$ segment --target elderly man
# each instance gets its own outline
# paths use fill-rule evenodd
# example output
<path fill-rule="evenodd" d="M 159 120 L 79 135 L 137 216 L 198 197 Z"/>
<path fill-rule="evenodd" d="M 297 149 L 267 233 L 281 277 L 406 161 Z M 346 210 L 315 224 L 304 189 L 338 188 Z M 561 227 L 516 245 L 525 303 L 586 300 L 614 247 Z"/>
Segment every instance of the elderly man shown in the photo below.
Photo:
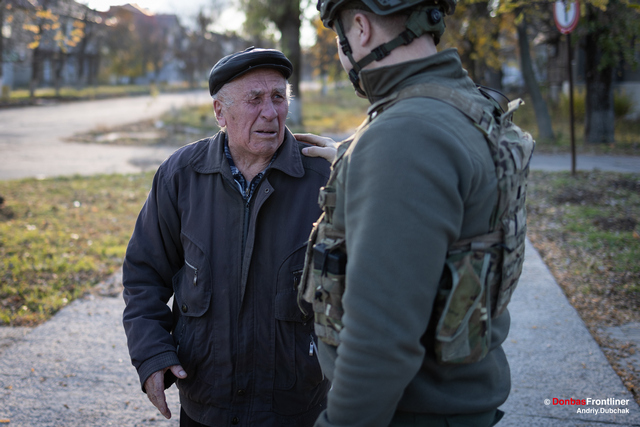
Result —
<path fill-rule="evenodd" d="M 182 426 L 310 426 L 324 408 L 328 385 L 318 365 L 312 319 L 300 312 L 296 299 L 309 233 L 320 212 L 317 202 L 318 190 L 327 180 L 330 166 L 324 159 L 301 156 L 302 143 L 297 142 L 285 126 L 289 100 L 287 79 L 293 71 L 290 61 L 278 50 L 252 48 L 222 58 L 211 70 L 209 82 L 216 117 L 223 130 L 216 135 L 181 148 L 162 164 L 155 175 L 152 188 L 136 224 L 124 261 L 124 322 L 131 358 L 149 399 L 167 419 L 171 417 L 163 391 L 175 381 L 180 392 Z M 173 295 L 172 309 L 166 305 Z"/>

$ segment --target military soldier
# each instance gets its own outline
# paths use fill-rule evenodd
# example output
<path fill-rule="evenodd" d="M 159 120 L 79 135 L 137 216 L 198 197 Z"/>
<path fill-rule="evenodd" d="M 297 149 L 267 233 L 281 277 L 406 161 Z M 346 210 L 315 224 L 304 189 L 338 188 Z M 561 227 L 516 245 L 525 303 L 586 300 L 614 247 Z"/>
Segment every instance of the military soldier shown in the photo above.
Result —
<path fill-rule="evenodd" d="M 504 414 L 498 409 L 510 392 L 510 371 L 502 346 L 510 328 L 509 314 L 502 305 L 495 311 L 497 295 L 490 294 L 485 278 L 496 277 L 489 256 L 479 251 L 451 248 L 475 247 L 469 239 L 479 236 L 499 236 L 491 233 L 499 194 L 494 159 L 484 134 L 449 98 L 471 105 L 489 118 L 497 108 L 468 77 L 454 48 L 438 52 L 436 46 L 445 29 L 444 16 L 454 13 L 457 0 L 321 0 L 317 3 L 323 23 L 338 34 L 340 60 L 358 94 L 370 100 L 369 118 L 350 139 L 339 145 L 331 177 L 319 196 L 324 213 L 311 235 L 302 291 L 306 300 L 313 303 L 322 369 L 332 382 L 327 408 L 316 422 L 316 426 L 493 426 Z M 411 90 L 426 83 L 436 86 L 428 96 Z"/>

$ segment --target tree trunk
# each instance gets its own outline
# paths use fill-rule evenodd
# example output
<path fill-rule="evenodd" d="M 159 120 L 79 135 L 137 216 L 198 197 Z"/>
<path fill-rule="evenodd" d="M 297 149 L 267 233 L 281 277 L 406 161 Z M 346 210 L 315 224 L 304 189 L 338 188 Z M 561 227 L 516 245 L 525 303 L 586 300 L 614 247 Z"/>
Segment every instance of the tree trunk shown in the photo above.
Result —
<path fill-rule="evenodd" d="M 90 33 L 88 33 L 89 25 L 90 25 L 85 12 L 85 14 L 83 21 L 85 24 L 84 32 L 79 48 L 77 55 L 77 78 L 76 87 L 81 88 L 85 86 L 86 80 L 85 76 L 86 58 L 87 58 L 86 51 L 90 36 Z"/>
<path fill-rule="evenodd" d="M 3 59 L 4 51 L 4 36 L 2 31 L 4 24 L 4 20 L 5 2 L 4 0 L 0 0 L 0 92 L 4 86 L 3 73 L 3 69 L 4 63 Z"/>
<path fill-rule="evenodd" d="M 539 86 L 536 80 L 531 58 L 527 33 L 527 28 L 526 17 L 523 17 L 522 21 L 517 27 L 519 50 L 520 48 L 521 66 L 524 81 L 533 104 L 538 128 L 538 138 L 541 140 L 553 141 L 555 138 L 548 109 L 545 101 L 542 96 Z"/>
<path fill-rule="evenodd" d="M 56 59 L 55 56 L 53 61 L 54 67 L 54 76 L 55 94 L 56 98 L 60 96 L 60 90 L 62 82 L 62 76 L 63 70 L 65 66 L 66 60 L 66 56 L 63 52 L 59 52 Z"/>
<path fill-rule="evenodd" d="M 32 53 L 32 63 L 31 70 L 32 72 L 29 87 L 29 94 L 30 98 L 35 98 L 35 92 L 39 83 L 40 75 L 41 62 L 40 53 L 40 48 L 35 48 Z"/>
<path fill-rule="evenodd" d="M 279 27 L 282 36 L 281 41 L 283 52 L 289 59 L 293 66 L 293 73 L 289 80 L 294 96 L 290 104 L 289 115 L 289 121 L 291 125 L 302 126 L 302 109 L 301 100 L 302 96 L 300 90 L 301 62 L 301 50 L 299 41 L 300 33 L 300 24 L 299 20 L 294 19 L 290 19 L 285 21 L 283 26 Z"/>
<path fill-rule="evenodd" d="M 610 143 L 614 141 L 614 100 L 612 84 L 614 71 L 612 67 L 607 67 L 602 70 L 598 70 L 602 54 L 596 39 L 597 34 L 591 34 L 586 37 L 586 62 L 585 66 L 586 76 L 586 106 L 585 129 L 585 140 L 589 143 Z"/>

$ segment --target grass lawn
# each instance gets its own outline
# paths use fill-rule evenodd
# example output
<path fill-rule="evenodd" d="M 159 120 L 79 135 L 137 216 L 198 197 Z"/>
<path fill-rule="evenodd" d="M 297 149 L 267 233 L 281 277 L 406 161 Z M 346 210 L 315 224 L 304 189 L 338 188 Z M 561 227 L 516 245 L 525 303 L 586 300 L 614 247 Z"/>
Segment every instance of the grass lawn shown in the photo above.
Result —
<path fill-rule="evenodd" d="M 30 98 L 29 89 L 12 89 L 7 98 L 0 99 L 0 104 L 9 105 L 20 105 L 26 103 L 36 102 L 42 100 L 56 99 L 62 101 L 66 101 L 80 99 L 89 99 L 120 96 L 158 94 L 160 90 L 164 92 L 186 90 L 190 88 L 184 83 L 178 83 L 169 85 L 165 84 L 159 85 L 105 85 L 87 86 L 82 88 L 68 87 L 61 87 L 58 94 L 53 87 L 46 87 L 35 89 L 34 98 Z"/>
<path fill-rule="evenodd" d="M 608 144 L 589 144 L 584 141 L 585 126 L 584 111 L 584 93 L 577 92 L 574 109 L 574 136 L 577 153 L 623 155 L 629 155 L 640 156 L 640 120 L 625 119 L 622 112 L 617 113 L 621 116 L 615 118 L 614 141 Z M 568 101 L 562 98 L 558 105 L 549 105 L 549 112 L 552 122 L 552 127 L 556 137 L 556 141 L 545 141 L 537 140 L 536 152 L 553 153 L 571 153 L 571 131 Z M 532 103 L 527 95 L 523 96 L 525 103 L 515 114 L 515 122 L 524 129 L 530 131 L 535 138 L 537 134 L 537 125 Z M 616 106 L 621 105 L 626 98 L 616 98 Z M 624 111 L 628 111 L 619 107 Z"/>
<path fill-rule="evenodd" d="M 572 304 L 576 309 L 592 334 L 627 387 L 640 401 L 640 366 L 627 365 L 620 362 L 620 358 L 638 350 L 610 339 L 603 329 L 609 326 L 618 326 L 633 322 L 640 322 L 640 194 L 640 174 L 624 174 L 605 172 L 578 172 L 574 178 L 569 172 L 551 173 L 532 171 L 527 195 L 528 221 L 528 236 Z"/>
<path fill-rule="evenodd" d="M 138 213 L 149 191 L 153 173 L 134 175 L 109 175 L 47 179 L 43 180 L 29 179 L 0 182 L 0 194 L 4 200 L 0 207 L 0 325 L 35 325 L 47 319 L 66 304 L 88 291 L 93 285 L 106 278 L 120 267 Z"/>

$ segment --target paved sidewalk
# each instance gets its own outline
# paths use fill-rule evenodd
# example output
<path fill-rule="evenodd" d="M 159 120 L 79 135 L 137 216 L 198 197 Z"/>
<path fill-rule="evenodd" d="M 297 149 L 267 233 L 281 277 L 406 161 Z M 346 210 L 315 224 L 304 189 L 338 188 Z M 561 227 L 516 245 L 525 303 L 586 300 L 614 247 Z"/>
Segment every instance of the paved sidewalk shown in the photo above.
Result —
<path fill-rule="evenodd" d="M 121 318 L 124 302 L 119 294 L 118 297 L 96 297 L 76 301 L 61 311 L 50 321 L 24 334 L 22 338 L 0 354 L 0 419 L 9 423 L 0 422 L 0 426 L 24 427 L 155 426 L 178 426 L 177 416 L 170 421 L 164 419 L 141 391 L 135 370 L 130 363 Z M 177 391 L 174 386 L 168 397 L 169 406 L 174 414 L 179 414 Z"/>
<path fill-rule="evenodd" d="M 636 156 L 618 156 L 604 155 L 580 154 L 576 156 L 576 170 L 602 170 L 625 173 L 636 173 L 640 172 L 640 157 Z M 571 170 L 571 154 L 556 154 L 534 153 L 531 163 L 531 169 L 535 170 L 556 171 Z"/>
<path fill-rule="evenodd" d="M 512 392 L 502 408 L 507 414 L 499 425 L 505 427 L 602 426 L 607 425 L 640 426 L 640 409 L 611 366 L 575 310 L 570 304 L 533 246 L 527 241 L 525 264 L 522 278 L 509 306 L 512 319 L 512 326 L 505 344 L 505 348 L 512 373 Z M 582 405 L 566 405 L 554 404 L 554 400 L 619 399 L 629 403 L 621 405 L 594 404 Z M 599 412 L 618 409 L 623 411 L 628 409 L 629 413 L 613 414 Z M 581 414 L 577 409 L 590 411 Z M 550 406 L 545 403 L 546 399 L 551 401 Z"/>

